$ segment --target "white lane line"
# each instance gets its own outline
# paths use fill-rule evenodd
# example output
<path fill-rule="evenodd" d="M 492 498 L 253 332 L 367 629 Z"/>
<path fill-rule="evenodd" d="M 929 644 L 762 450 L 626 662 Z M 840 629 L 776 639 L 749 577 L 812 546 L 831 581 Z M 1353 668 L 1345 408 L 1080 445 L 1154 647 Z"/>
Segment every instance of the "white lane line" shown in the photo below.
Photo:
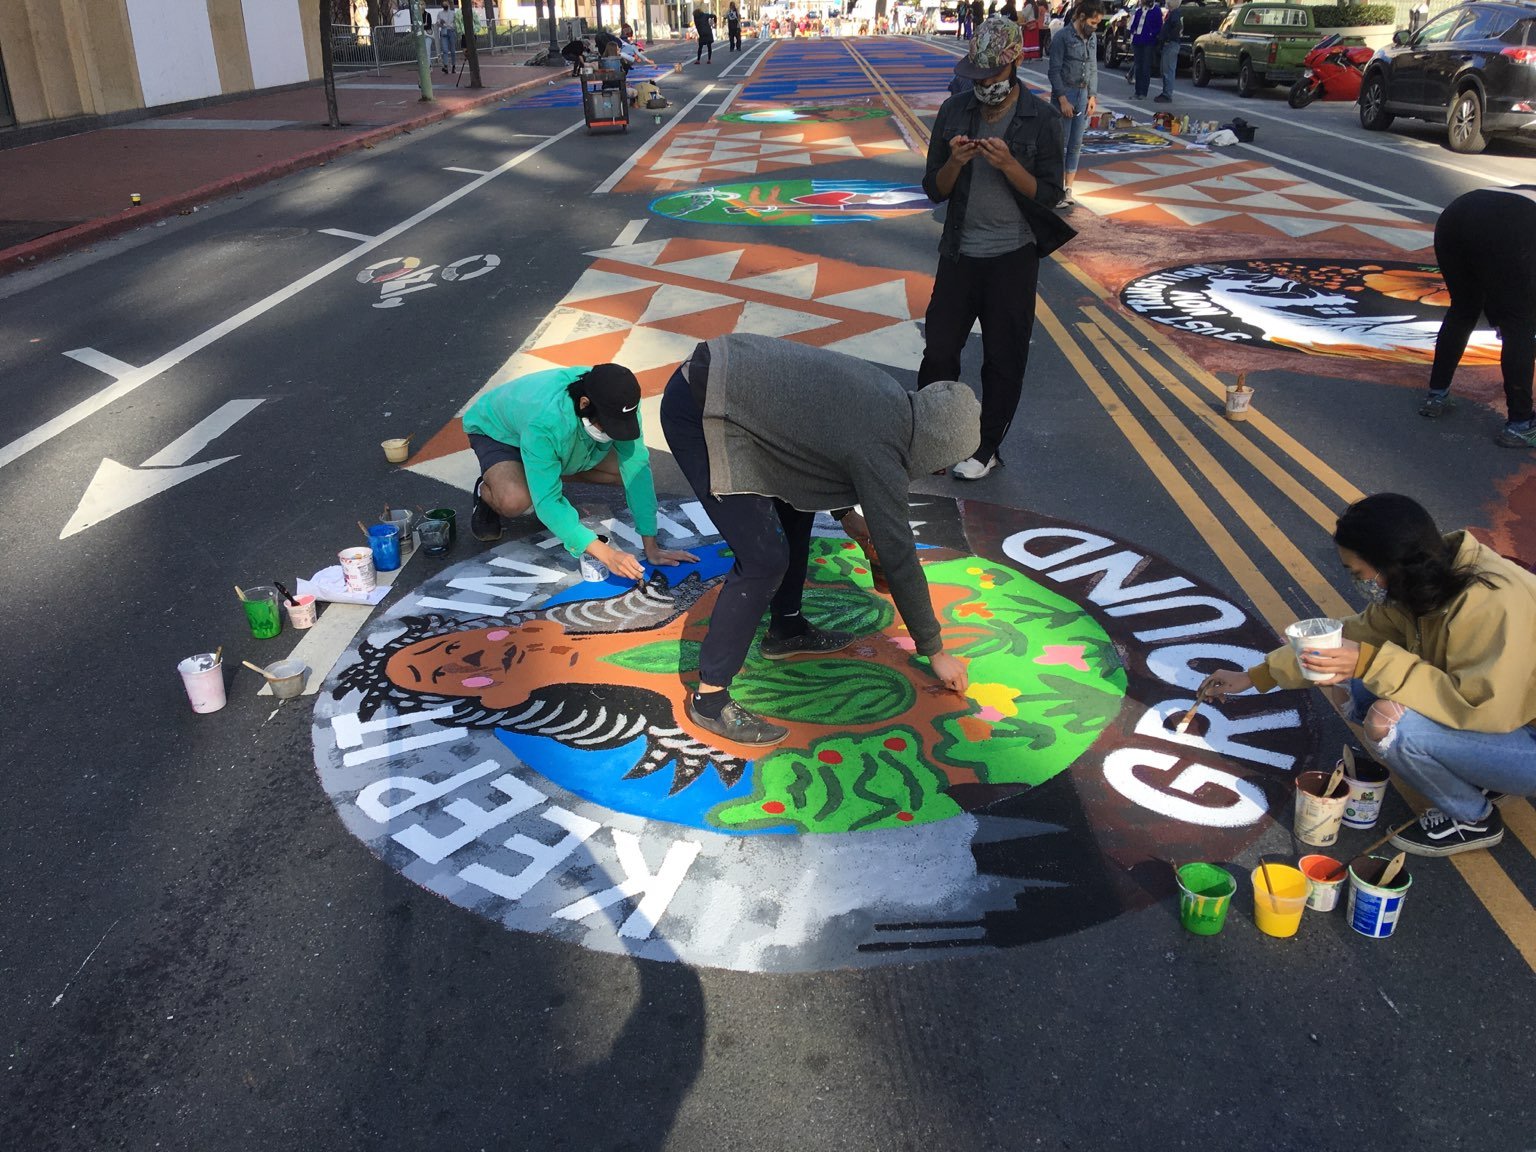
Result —
<path fill-rule="evenodd" d="M 735 69 L 760 56 L 758 44 L 746 50 L 741 56 L 726 67 L 719 75 L 722 79 L 730 75 Z M 759 41 L 759 45 L 766 45 L 768 41 Z"/>
<path fill-rule="evenodd" d="M 228 402 L 141 464 L 141 468 L 175 467 L 186 464 L 200 453 L 214 440 L 263 403 L 263 399 L 242 399 Z"/>
<path fill-rule="evenodd" d="M 383 233 L 273 293 L 140 368 L 134 369 L 105 389 L 79 403 L 30 432 L 0 447 L 0 469 L 156 378 L 179 363 L 354 262 L 360 256 L 387 243 L 482 187 L 493 179 L 513 169 L 551 145 L 585 125 L 580 120 L 558 134 L 518 154 L 485 175 L 452 192 Z"/>
<path fill-rule="evenodd" d="M 628 222 L 611 246 L 616 247 L 629 246 L 633 245 L 647 222 L 647 219 L 636 219 Z"/>
<path fill-rule="evenodd" d="M 120 378 L 135 372 L 138 368 L 92 348 L 82 348 L 64 352 L 63 355 L 115 378 Z"/>
<path fill-rule="evenodd" d="M 670 124 L 661 132 L 655 133 L 627 158 L 613 173 L 594 189 L 593 194 L 605 194 L 611 191 L 636 165 L 643 156 L 659 142 L 667 136 L 671 128 Z M 673 123 L 680 121 L 709 93 L 714 90 L 714 84 L 708 84 L 688 103 L 673 116 Z"/>
<path fill-rule="evenodd" d="M 358 233 L 346 230 L 333 228 L 318 229 L 321 234 L 325 234 L 345 239 L 355 240 L 361 242 L 366 242 L 374 239 L 373 236 Z"/>
<path fill-rule="evenodd" d="M 453 166 L 444 167 L 444 171 L 468 174 L 478 176 L 483 176 L 487 174 L 484 170 L 478 170 L 465 167 Z"/>
<path fill-rule="evenodd" d="M 1273 152 L 1250 145 L 1240 145 L 1243 150 L 1260 155 L 1279 163 L 1307 170 L 1329 179 L 1352 185 L 1378 194 L 1390 197 L 1414 208 L 1437 213 L 1441 211 L 1440 207 L 1371 183 L 1343 175 L 1332 169 L 1316 166 L 1279 153 Z"/>
<path fill-rule="evenodd" d="M 745 87 L 745 83 L 736 84 L 722 104 L 719 105 L 715 114 L 716 119 L 721 118 L 728 112 L 729 108 Z"/>
<path fill-rule="evenodd" d="M 1323 135 L 1356 147 L 1370 148 L 1399 158 L 1415 160 L 1474 178 L 1482 185 L 1492 182 L 1508 187 L 1518 184 L 1517 180 L 1509 179 L 1426 156 L 1409 156 L 1399 147 L 1380 143 L 1313 124 L 1294 118 L 1281 116 L 1253 109 L 1245 108 L 1236 114 L 1246 118 L 1255 117 L 1298 129 Z M 1185 92 L 1180 99 L 1192 99 L 1201 103 L 1231 107 L 1226 101 Z M 1109 103 L 1121 103 L 1111 98 Z M 1250 145 L 1244 145 L 1249 149 L 1257 151 Z"/>
<path fill-rule="evenodd" d="M 317 694 L 332 669 L 360 630 L 368 621 L 377 605 L 330 603 L 325 606 L 315 625 L 307 630 L 291 652 L 289 658 L 303 661 L 309 670 L 303 695 L 310 696 Z M 392 586 L 404 568 L 416 556 L 414 550 L 396 570 L 376 573 L 379 586 Z M 257 696 L 272 696 L 270 684 L 264 680 Z"/>

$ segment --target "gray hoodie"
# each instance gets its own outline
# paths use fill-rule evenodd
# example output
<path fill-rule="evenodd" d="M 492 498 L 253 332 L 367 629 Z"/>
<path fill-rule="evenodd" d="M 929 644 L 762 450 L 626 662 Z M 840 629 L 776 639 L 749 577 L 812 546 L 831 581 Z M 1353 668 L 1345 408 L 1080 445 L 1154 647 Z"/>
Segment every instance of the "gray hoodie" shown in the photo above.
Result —
<path fill-rule="evenodd" d="M 735 334 L 708 341 L 710 362 L 703 423 L 709 453 L 712 495 L 753 494 L 778 498 L 805 512 L 861 505 L 890 584 L 892 597 L 920 655 L 932 655 L 943 647 L 910 526 L 907 490 L 911 480 L 966 459 L 980 443 L 980 404 L 967 385 L 940 381 L 911 394 L 882 369 L 853 357 L 765 336 Z"/>

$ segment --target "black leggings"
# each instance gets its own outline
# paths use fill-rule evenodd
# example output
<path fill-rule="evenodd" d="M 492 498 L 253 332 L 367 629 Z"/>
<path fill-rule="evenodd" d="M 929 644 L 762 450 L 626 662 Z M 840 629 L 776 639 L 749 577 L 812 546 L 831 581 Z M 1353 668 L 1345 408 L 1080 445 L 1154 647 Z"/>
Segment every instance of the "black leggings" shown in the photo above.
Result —
<path fill-rule="evenodd" d="M 1521 195 L 1483 189 L 1462 195 L 1447 206 L 1437 221 L 1434 236 L 1435 253 L 1451 299 L 1437 339 L 1429 386 L 1432 391 L 1447 391 L 1472 332 L 1482 314 L 1502 333 L 1501 364 L 1509 422 L 1518 424 L 1533 417 L 1532 390 L 1536 367 L 1536 201 Z"/>
<path fill-rule="evenodd" d="M 734 555 L 734 564 L 721 587 L 700 652 L 701 683 L 725 687 L 741 669 L 766 608 L 777 618 L 799 613 L 806 578 L 814 513 L 799 511 L 777 498 L 743 494 L 716 497 L 710 494 L 710 465 L 700 406 L 681 370 L 674 372 L 665 389 L 660 410 L 662 428 L 678 466 Z"/>
<path fill-rule="evenodd" d="M 932 295 L 926 314 L 926 345 L 918 376 L 919 388 L 938 380 L 960 380 L 961 355 L 974 324 L 980 319 L 983 343 L 981 441 L 975 457 L 985 463 L 998 450 L 1011 424 L 1021 396 L 1034 320 L 1039 264 L 1036 247 L 1031 244 L 997 257 L 940 257 Z"/>

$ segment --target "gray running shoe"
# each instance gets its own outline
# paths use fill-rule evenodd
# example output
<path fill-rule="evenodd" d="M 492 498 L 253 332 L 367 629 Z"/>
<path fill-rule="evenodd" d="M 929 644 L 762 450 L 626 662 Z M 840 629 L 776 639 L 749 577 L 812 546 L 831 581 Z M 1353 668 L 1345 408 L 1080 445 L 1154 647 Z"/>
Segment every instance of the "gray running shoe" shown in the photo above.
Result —
<path fill-rule="evenodd" d="M 807 655 L 823 655 L 839 651 L 849 646 L 857 637 L 854 633 L 827 631 L 808 625 L 807 631 L 799 635 L 778 639 L 769 634 L 765 635 L 759 645 L 760 654 L 766 659 L 778 660 Z"/>
<path fill-rule="evenodd" d="M 766 746 L 781 743 L 789 734 L 789 729 L 761 719 L 733 700 L 725 705 L 718 719 L 708 717 L 695 711 L 691 693 L 685 704 L 687 716 L 694 724 L 730 742 L 753 746 Z"/>

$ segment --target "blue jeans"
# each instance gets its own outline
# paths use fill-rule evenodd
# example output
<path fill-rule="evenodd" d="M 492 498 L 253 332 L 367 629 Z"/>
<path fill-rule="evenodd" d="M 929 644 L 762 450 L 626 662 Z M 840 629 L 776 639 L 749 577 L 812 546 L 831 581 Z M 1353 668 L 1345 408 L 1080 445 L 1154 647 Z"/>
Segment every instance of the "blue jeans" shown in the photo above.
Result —
<path fill-rule="evenodd" d="M 1177 69 L 1179 45 L 1178 40 L 1172 40 L 1163 44 L 1161 48 L 1161 65 L 1162 95 L 1172 98 L 1173 88 Z"/>
<path fill-rule="evenodd" d="M 1086 88 L 1066 91 L 1066 95 L 1076 114 L 1065 123 L 1065 175 L 1070 178 L 1077 170 L 1084 135 L 1086 128 L 1089 94 Z"/>
<path fill-rule="evenodd" d="M 1407 709 L 1383 742 L 1371 744 L 1372 749 L 1389 767 L 1396 778 L 1417 790 L 1434 806 L 1460 822 L 1477 821 L 1487 816 L 1490 805 L 1482 789 L 1517 795 L 1536 795 L 1536 729 L 1529 725 L 1510 733 L 1496 734 L 1457 730 L 1437 723 Z M 1347 682 L 1351 697 L 1350 719 L 1363 724 L 1369 707 L 1377 700 L 1358 679 Z"/>
<path fill-rule="evenodd" d="M 1152 61 L 1158 47 L 1151 41 L 1144 43 L 1133 43 L 1134 92 L 1137 97 L 1147 96 L 1150 86 Z"/>
<path fill-rule="evenodd" d="M 456 54 L 457 38 L 456 31 L 452 29 L 444 29 L 439 34 L 440 45 L 444 66 L 451 70 L 456 70 Z"/>

